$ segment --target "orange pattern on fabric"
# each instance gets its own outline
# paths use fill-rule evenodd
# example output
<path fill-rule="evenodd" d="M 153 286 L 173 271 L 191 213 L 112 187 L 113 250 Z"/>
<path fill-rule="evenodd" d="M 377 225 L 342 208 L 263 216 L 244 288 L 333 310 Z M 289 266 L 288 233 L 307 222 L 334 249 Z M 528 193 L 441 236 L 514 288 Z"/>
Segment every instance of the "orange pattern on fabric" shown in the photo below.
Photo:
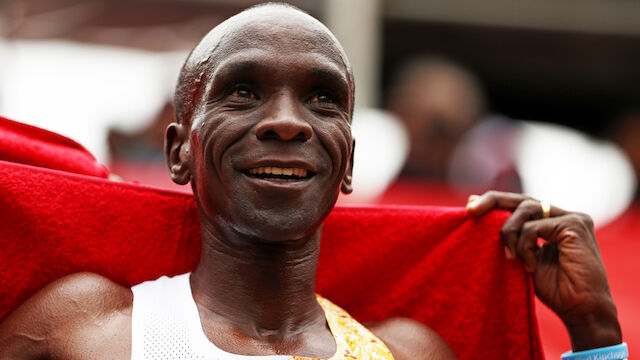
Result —
<path fill-rule="evenodd" d="M 317 296 L 317 300 L 323 309 L 330 329 L 336 342 L 337 347 L 337 351 L 329 360 L 349 359 L 368 360 L 393 360 L 393 356 L 383 342 L 353 318 L 345 311 L 321 296 Z M 309 358 L 296 356 L 291 359 L 298 360 L 312 360 Z"/>

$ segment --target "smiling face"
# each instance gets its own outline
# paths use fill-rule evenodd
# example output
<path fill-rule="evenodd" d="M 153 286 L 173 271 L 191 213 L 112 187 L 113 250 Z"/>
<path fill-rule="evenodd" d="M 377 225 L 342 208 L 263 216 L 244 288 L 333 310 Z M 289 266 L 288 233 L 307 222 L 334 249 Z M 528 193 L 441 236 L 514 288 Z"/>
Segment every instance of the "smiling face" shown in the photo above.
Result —
<path fill-rule="evenodd" d="M 198 99 L 188 121 L 171 125 L 167 133 L 167 153 L 170 170 L 175 181 L 185 183 L 190 176 L 200 210 L 206 220 L 239 233 L 271 241 L 300 239 L 313 233 L 328 214 L 335 203 L 339 189 L 350 191 L 351 159 L 353 143 L 350 127 L 350 113 L 352 106 L 352 87 L 350 73 L 342 51 L 328 31 L 316 20 L 298 11 L 282 7 L 266 8 L 242 13 L 213 30 L 202 42 L 212 49 L 204 61 L 195 61 L 195 65 L 204 64 L 207 70 L 201 74 L 202 89 L 192 92 Z M 191 57 L 205 52 L 197 47 Z"/>

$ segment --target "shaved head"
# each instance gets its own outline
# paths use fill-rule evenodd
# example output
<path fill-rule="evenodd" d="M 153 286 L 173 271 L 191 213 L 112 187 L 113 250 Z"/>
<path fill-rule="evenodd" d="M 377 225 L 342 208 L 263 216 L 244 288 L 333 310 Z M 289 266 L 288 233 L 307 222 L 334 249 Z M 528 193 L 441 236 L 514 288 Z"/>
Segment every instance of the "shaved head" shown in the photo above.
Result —
<path fill-rule="evenodd" d="M 297 43 L 308 45 L 308 35 L 322 39 L 314 50 L 325 55 L 341 66 L 350 89 L 349 114 L 353 114 L 355 84 L 350 64 L 342 47 L 332 33 L 318 20 L 292 5 L 280 3 L 259 4 L 247 9 L 223 22 L 211 30 L 190 53 L 181 70 L 175 92 L 176 119 L 179 123 L 189 126 L 196 115 L 200 113 L 203 101 L 213 86 L 212 80 L 217 66 L 239 49 L 256 48 L 256 43 L 263 39 L 271 39 L 274 30 L 283 31 L 291 35 L 280 41 L 294 47 Z"/>

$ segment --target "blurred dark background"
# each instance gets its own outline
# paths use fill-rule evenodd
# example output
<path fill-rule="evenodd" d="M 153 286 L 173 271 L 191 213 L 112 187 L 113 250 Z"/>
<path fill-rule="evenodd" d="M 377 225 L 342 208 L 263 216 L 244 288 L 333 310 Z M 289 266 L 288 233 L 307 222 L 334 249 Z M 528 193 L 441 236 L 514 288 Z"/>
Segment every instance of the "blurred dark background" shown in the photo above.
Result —
<path fill-rule="evenodd" d="M 491 111 L 501 113 L 513 118 L 530 119 L 565 124 L 598 136 L 605 136 L 616 117 L 629 108 L 640 107 L 640 22 L 640 7 L 636 1 L 623 0 L 595 1 L 485 1 L 480 4 L 470 1 L 389 1 L 370 1 L 379 15 L 380 68 L 378 105 L 383 102 L 384 94 L 396 69 L 412 57 L 426 53 L 446 56 L 475 73 L 485 88 Z M 5 0 L 0 3 L 2 37 L 9 39 L 66 39 L 83 42 L 124 46 L 156 51 L 187 50 L 216 23 L 258 1 L 114 0 Z M 327 17 L 327 1 L 291 1 L 320 19 Z"/>
<path fill-rule="evenodd" d="M 474 72 L 484 85 L 491 110 L 518 119 L 533 119 L 567 125 L 597 136 L 605 136 L 610 128 L 611 122 L 624 109 L 640 106 L 640 38 L 635 34 L 607 34 L 594 32 L 560 31 L 556 30 L 509 28 L 504 26 L 456 24 L 410 20 L 390 19 L 384 22 L 384 87 L 388 86 L 393 70 L 409 58 L 425 52 L 445 55 Z"/>

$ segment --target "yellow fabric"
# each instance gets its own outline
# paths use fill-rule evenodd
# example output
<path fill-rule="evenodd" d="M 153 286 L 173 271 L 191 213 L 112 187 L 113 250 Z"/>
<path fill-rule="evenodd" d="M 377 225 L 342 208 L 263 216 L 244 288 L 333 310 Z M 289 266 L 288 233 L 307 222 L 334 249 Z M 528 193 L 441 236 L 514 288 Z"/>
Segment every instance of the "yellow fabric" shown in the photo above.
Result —
<path fill-rule="evenodd" d="M 353 318 L 345 311 L 328 300 L 318 296 L 317 298 L 319 303 L 323 309 L 330 329 L 336 342 L 337 347 L 337 351 L 329 360 L 351 359 L 366 360 L 393 360 L 393 357 L 383 342 Z M 309 358 L 301 357 L 291 357 L 296 360 L 309 360 Z"/>

